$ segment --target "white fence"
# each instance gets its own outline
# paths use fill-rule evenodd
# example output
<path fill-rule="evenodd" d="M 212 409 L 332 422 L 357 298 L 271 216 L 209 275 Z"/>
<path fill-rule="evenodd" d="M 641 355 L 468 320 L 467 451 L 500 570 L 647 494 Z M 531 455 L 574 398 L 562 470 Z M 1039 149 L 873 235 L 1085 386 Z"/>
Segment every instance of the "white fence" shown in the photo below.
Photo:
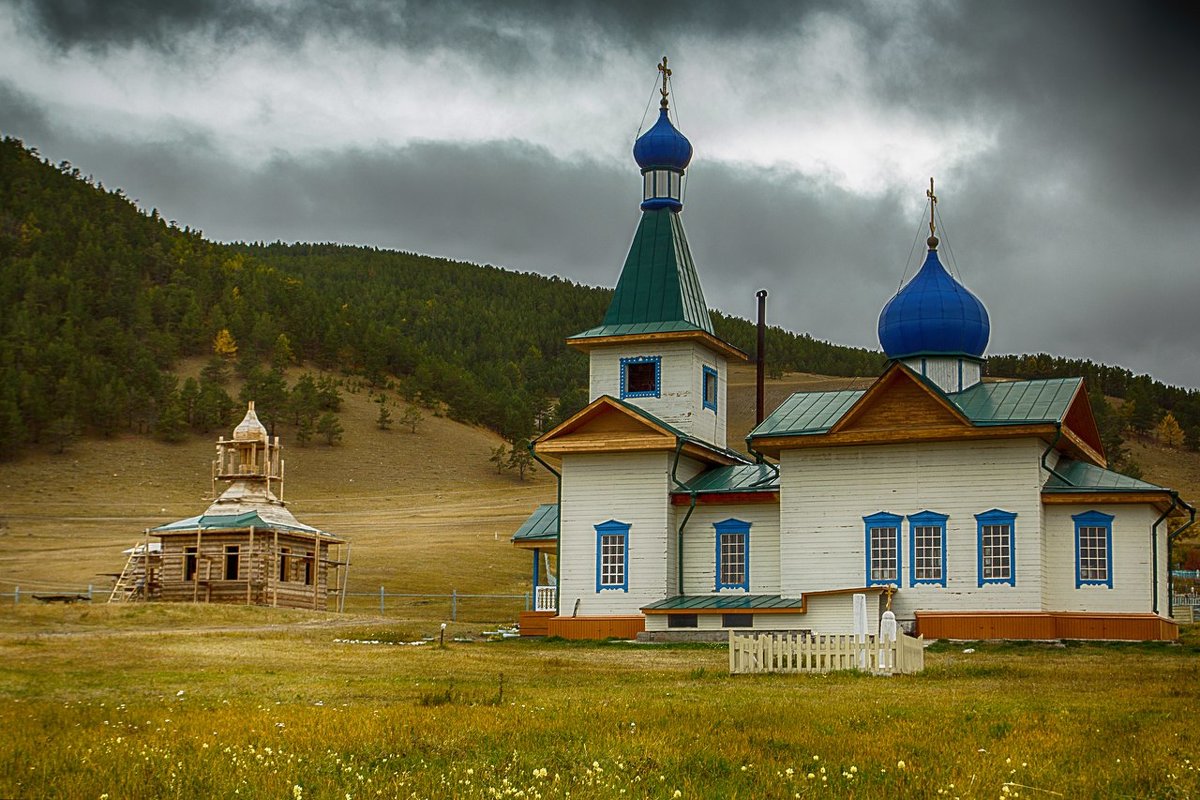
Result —
<path fill-rule="evenodd" d="M 534 611 L 556 611 L 556 594 L 557 588 L 553 585 L 540 585 L 536 587 L 535 598 Z"/>
<path fill-rule="evenodd" d="M 729 668 L 731 674 L 779 672 L 784 673 L 822 673 L 831 671 L 857 669 L 881 675 L 910 674 L 923 671 L 923 637 L 914 638 L 901 633 L 895 642 L 878 643 L 876 635 L 860 637 L 851 634 L 824 635 L 803 633 L 785 633 L 741 634 L 729 631 Z"/>

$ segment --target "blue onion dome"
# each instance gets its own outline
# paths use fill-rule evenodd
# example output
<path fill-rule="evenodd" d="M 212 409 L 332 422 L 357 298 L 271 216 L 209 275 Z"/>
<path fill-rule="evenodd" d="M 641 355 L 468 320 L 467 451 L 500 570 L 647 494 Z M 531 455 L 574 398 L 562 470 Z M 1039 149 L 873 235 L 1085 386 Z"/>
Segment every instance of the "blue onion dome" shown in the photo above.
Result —
<path fill-rule="evenodd" d="M 938 259 L 936 237 L 930 236 L 927 258 L 918 273 L 884 306 L 878 321 L 879 341 L 889 359 L 896 360 L 907 357 L 926 354 L 963 356 L 981 358 L 988 344 L 990 333 L 989 315 L 982 302 L 964 286 L 952 277 Z"/>
<path fill-rule="evenodd" d="M 635 160 L 643 171 L 654 169 L 670 169 L 682 172 L 688 167 L 693 154 L 693 148 L 689 140 L 669 121 L 667 108 L 661 108 L 659 118 L 651 128 L 636 140 L 633 150 Z"/>

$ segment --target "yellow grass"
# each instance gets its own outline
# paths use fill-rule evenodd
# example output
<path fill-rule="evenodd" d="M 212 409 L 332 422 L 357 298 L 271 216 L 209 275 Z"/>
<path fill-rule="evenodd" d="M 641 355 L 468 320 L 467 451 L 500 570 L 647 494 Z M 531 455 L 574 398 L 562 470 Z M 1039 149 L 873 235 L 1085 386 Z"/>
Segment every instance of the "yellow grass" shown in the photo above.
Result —
<path fill-rule="evenodd" d="M 349 639 L 406 642 L 436 633 L 437 625 L 232 607 L 220 610 L 152 604 L 135 608 L 25 608 L 5 618 L 0 636 L 0 797 L 232 797 L 309 797 L 675 797 L 939 797 L 1195 797 L 1200 791 L 1196 636 L 1182 646 L 978 646 L 973 654 L 960 645 L 930 651 L 924 675 L 886 679 L 846 673 L 823 676 L 728 676 L 723 647 L 513 641 L 436 644 L 350 644 Z M 451 626 L 450 636 L 477 633 L 467 626 Z"/>

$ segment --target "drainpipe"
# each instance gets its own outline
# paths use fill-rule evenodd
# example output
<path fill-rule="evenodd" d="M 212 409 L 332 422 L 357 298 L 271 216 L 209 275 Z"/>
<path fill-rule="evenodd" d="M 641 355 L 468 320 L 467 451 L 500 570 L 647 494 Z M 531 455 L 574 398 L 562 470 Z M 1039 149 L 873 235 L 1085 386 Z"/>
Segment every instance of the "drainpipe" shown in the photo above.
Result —
<path fill-rule="evenodd" d="M 530 441 L 527 445 L 528 451 L 533 458 L 549 472 L 556 477 L 557 485 L 556 505 L 557 521 L 557 528 L 555 540 L 555 550 L 557 575 L 555 586 L 555 605 L 556 613 L 561 613 L 560 598 L 562 573 L 561 564 L 561 517 L 562 475 L 551 466 L 536 453 L 534 442 Z M 535 584 L 534 588 L 535 598 L 537 589 Z"/>
<path fill-rule="evenodd" d="M 1070 481 L 1048 465 L 1047 459 L 1051 452 L 1053 452 L 1058 442 L 1062 437 L 1062 423 L 1055 423 L 1056 434 L 1041 458 L 1041 467 L 1055 477 L 1056 477 L 1065 484 L 1070 485 Z"/>
<path fill-rule="evenodd" d="M 690 499 L 689 508 L 677 531 L 677 592 L 681 597 L 684 593 L 683 552 L 684 530 L 694 510 L 697 500 L 697 492 L 686 487 L 677 477 L 677 470 L 685 440 L 681 437 L 677 437 L 677 442 L 671 474 L 671 479 L 677 489 L 689 491 Z"/>
<path fill-rule="evenodd" d="M 1179 499 L 1177 493 L 1172 493 L 1172 501 L 1170 506 L 1156 519 L 1152 525 L 1152 613 L 1158 614 L 1158 588 L 1157 584 L 1158 572 L 1157 554 L 1158 550 L 1157 537 L 1159 525 L 1178 507 Z M 1170 573 L 1170 564 L 1168 558 L 1168 576 Z"/>
<path fill-rule="evenodd" d="M 1168 534 L 1167 550 L 1168 568 L 1168 577 L 1170 575 L 1170 571 L 1172 548 L 1172 544 L 1175 539 L 1190 528 L 1196 523 L 1196 508 L 1180 499 L 1178 503 L 1188 510 L 1190 514 L 1189 521 L 1172 533 Z M 1173 582 L 1169 577 L 1168 582 L 1168 611 L 1169 615 L 1173 614 Z"/>

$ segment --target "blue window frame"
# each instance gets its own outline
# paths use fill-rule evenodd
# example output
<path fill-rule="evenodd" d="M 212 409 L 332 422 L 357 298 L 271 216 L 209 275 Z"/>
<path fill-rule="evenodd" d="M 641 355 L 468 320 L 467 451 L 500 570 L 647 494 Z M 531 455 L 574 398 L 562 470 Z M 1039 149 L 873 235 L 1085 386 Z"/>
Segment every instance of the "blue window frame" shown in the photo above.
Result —
<path fill-rule="evenodd" d="M 981 587 L 987 584 L 1007 584 L 1015 587 L 1015 522 L 1016 514 L 998 509 L 993 509 L 974 516 L 977 520 L 977 555 L 978 585 Z"/>
<path fill-rule="evenodd" d="M 702 369 L 702 400 L 703 408 L 710 409 L 715 412 L 718 410 L 718 371 L 715 369 L 706 365 Z"/>
<path fill-rule="evenodd" d="M 612 520 L 595 525 L 596 535 L 596 591 L 609 590 L 628 591 L 629 536 L 630 524 Z"/>
<path fill-rule="evenodd" d="M 910 540 L 910 586 L 923 585 L 935 585 L 946 586 L 946 523 L 949 517 L 929 510 L 908 516 Z"/>
<path fill-rule="evenodd" d="M 1111 556 L 1112 552 L 1112 522 L 1115 516 L 1095 511 L 1090 511 L 1072 516 L 1075 526 L 1075 546 L 1076 586 L 1106 586 L 1111 589 L 1113 585 Z"/>
<path fill-rule="evenodd" d="M 620 398 L 661 397 L 661 356 L 638 356 L 620 358 Z"/>
<path fill-rule="evenodd" d="M 902 520 L 901 516 L 885 512 L 881 512 L 864 518 L 865 526 L 866 576 L 867 585 L 893 585 L 899 587 L 901 571 L 900 530 Z"/>
<path fill-rule="evenodd" d="M 730 589 L 741 589 L 749 592 L 749 539 L 751 523 L 732 518 L 714 524 L 716 545 L 716 554 L 715 559 L 716 571 L 715 590 Z"/>

